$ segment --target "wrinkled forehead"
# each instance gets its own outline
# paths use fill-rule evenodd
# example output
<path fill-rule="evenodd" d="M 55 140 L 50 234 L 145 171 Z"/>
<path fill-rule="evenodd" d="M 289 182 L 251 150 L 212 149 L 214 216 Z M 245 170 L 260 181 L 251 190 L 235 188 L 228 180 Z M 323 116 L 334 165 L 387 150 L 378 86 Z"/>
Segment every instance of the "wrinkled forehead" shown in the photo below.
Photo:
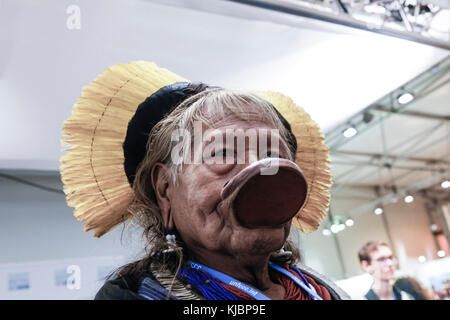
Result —
<path fill-rule="evenodd" d="M 204 135 L 208 141 L 212 139 L 212 136 L 225 138 L 227 143 L 239 141 L 243 142 L 249 140 L 254 142 L 254 147 L 260 146 L 262 140 L 266 142 L 266 147 L 270 145 L 281 149 L 282 153 L 289 152 L 287 145 L 280 131 L 284 129 L 277 127 L 273 120 L 268 116 L 264 114 L 258 106 L 251 105 L 239 112 L 224 112 L 220 115 L 212 113 L 208 114 L 207 123 L 203 123 L 203 129 L 210 129 L 210 131 L 204 131 Z M 251 148 L 251 145 L 246 146 Z"/>
<path fill-rule="evenodd" d="M 262 117 L 260 113 L 251 111 L 243 115 L 229 114 L 223 117 L 212 116 L 208 121 L 208 125 L 214 129 L 226 130 L 231 129 L 241 129 L 245 130 L 251 128 L 259 128 L 274 129 L 278 130 L 275 124 L 269 119 Z"/>
<path fill-rule="evenodd" d="M 256 129 L 258 137 L 261 129 L 263 136 L 277 139 L 281 150 L 287 152 L 289 159 L 294 159 L 295 155 L 290 148 L 289 139 L 289 132 L 280 119 L 280 115 L 272 104 L 256 95 L 251 93 L 228 90 L 211 90 L 211 92 L 206 92 L 195 101 L 191 103 L 188 100 L 185 105 L 180 109 L 180 120 L 179 124 L 182 129 L 187 129 L 195 139 L 199 139 L 203 134 L 195 134 L 200 126 L 206 135 L 205 129 L 217 130 L 225 131 L 229 129 L 234 130 L 241 129 L 245 131 L 244 134 L 253 137 L 252 129 Z M 241 131 L 238 135 L 242 136 Z"/>
<path fill-rule="evenodd" d="M 267 108 L 263 108 L 262 106 L 255 103 L 236 103 L 232 106 L 228 105 L 219 106 L 212 104 L 207 104 L 202 106 L 201 115 L 205 123 L 212 128 L 217 128 L 227 126 L 237 126 L 246 124 L 246 125 L 264 126 L 272 128 L 276 128 L 277 127 L 272 115 L 267 112 Z"/>

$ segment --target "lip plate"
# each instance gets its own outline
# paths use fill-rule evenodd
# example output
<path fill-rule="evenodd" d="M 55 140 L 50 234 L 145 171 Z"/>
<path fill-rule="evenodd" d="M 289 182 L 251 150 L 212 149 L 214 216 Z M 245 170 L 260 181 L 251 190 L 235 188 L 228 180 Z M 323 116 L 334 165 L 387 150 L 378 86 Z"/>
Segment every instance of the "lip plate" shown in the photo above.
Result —
<path fill-rule="evenodd" d="M 294 163 L 286 159 L 271 159 L 264 159 L 254 163 L 243 170 L 229 181 L 222 191 L 222 199 L 231 198 L 231 206 L 235 217 L 239 224 L 247 228 L 275 228 L 283 225 L 295 216 L 302 206 L 306 198 L 307 192 L 307 183 L 300 168 Z M 260 175 L 261 169 L 268 168 L 273 165 L 277 165 L 278 169 L 277 173 L 273 175 Z"/>

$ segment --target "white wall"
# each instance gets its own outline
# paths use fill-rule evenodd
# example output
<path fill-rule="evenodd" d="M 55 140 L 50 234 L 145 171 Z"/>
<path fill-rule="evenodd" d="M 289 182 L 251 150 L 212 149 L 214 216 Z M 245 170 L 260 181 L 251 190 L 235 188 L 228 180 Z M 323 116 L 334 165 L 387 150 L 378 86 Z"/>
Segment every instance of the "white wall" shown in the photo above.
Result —
<path fill-rule="evenodd" d="M 64 194 L 53 193 L 22 184 L 0 177 L 0 263 L 12 263 L 83 257 L 110 256 L 123 256 L 131 260 L 138 255 L 140 248 L 136 243 L 138 236 L 133 237 L 126 230 L 123 234 L 123 241 L 121 242 L 123 228 L 119 227 L 100 238 L 93 238 L 92 233 L 83 232 L 83 225 L 74 218 L 71 208 L 66 205 Z M 55 174 L 27 174 L 20 177 L 43 185 L 61 189 L 63 185 Z"/>

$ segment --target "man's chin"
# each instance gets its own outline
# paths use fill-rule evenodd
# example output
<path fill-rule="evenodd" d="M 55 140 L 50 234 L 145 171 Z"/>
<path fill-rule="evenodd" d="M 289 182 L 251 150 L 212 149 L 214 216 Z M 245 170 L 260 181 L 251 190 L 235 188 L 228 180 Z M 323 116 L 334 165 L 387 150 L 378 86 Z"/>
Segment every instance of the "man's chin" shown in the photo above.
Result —
<path fill-rule="evenodd" d="M 283 226 L 267 227 L 262 227 L 247 229 L 249 228 L 239 227 L 239 232 L 234 234 L 234 238 L 231 243 L 236 244 L 236 249 L 239 248 L 239 251 L 255 254 L 269 253 L 280 249 L 284 244 L 289 234 L 286 230 L 286 226 L 282 225 Z"/>
<path fill-rule="evenodd" d="M 394 273 L 386 275 L 382 278 L 386 281 L 392 281 L 396 278 L 395 277 Z"/>
<path fill-rule="evenodd" d="M 251 227 L 239 225 L 239 231 L 243 233 L 249 237 L 258 239 L 257 241 L 280 242 L 283 244 L 289 234 L 290 228 L 290 223 L 282 223 L 284 224 L 269 226 L 253 226 Z"/>

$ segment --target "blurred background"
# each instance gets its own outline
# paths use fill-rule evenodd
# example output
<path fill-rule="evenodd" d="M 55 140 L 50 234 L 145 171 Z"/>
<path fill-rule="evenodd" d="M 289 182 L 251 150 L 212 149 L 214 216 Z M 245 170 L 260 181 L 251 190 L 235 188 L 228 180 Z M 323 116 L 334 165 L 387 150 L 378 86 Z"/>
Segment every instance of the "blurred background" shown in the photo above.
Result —
<path fill-rule="evenodd" d="M 276 90 L 290 96 L 320 124 L 330 148 L 334 180 L 329 214 L 317 231 L 307 235 L 292 229 L 291 238 L 300 248 L 303 262 L 335 281 L 354 298 L 367 291 L 372 281 L 360 268 L 357 251 L 368 240 L 382 240 L 390 245 L 398 261 L 397 276 L 411 275 L 429 290 L 444 291 L 450 280 L 450 123 L 450 3 L 445 0 L 294 0 L 287 1 L 158 0 L 0 0 L 0 299 L 92 299 L 107 274 L 119 266 L 141 256 L 143 244 L 138 229 L 118 227 L 98 240 L 85 232 L 66 204 L 58 169 L 62 152 L 60 142 L 62 125 L 85 85 L 111 64 L 136 60 L 152 61 L 188 79 L 231 88 Z"/>

